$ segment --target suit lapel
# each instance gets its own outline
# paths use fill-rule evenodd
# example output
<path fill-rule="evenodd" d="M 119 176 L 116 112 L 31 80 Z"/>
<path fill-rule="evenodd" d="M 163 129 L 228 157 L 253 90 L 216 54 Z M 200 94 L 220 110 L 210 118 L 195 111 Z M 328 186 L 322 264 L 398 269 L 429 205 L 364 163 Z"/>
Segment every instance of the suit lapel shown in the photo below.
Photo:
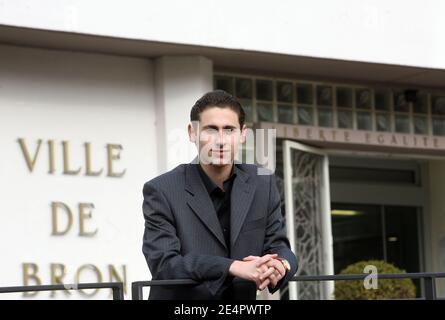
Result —
<path fill-rule="evenodd" d="M 237 177 L 234 181 L 231 194 L 231 214 L 230 218 L 231 222 L 230 236 L 231 240 L 231 247 L 233 247 L 236 241 L 249 209 L 254 196 L 255 188 L 255 183 L 248 183 L 249 175 L 242 170 L 243 169 L 238 168 L 237 173 Z"/>
<path fill-rule="evenodd" d="M 203 223 L 227 250 L 227 248 L 218 218 L 212 202 L 208 193 L 199 175 L 197 165 L 192 162 L 186 166 L 185 178 L 186 184 L 185 188 L 187 191 L 187 203 L 193 211 Z"/>

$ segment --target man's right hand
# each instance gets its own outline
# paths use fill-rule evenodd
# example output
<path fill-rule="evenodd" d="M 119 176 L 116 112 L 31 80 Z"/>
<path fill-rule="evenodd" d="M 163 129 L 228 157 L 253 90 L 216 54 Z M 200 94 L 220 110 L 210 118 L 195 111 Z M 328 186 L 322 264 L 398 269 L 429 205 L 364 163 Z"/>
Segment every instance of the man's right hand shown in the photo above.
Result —
<path fill-rule="evenodd" d="M 229 273 L 233 276 L 241 278 L 246 280 L 255 282 L 257 287 L 258 288 L 263 289 L 265 288 L 260 288 L 262 283 L 264 282 L 264 279 L 261 279 L 261 276 L 266 273 L 270 273 L 276 270 L 272 267 L 265 269 L 264 267 L 267 262 L 273 259 L 277 258 L 278 254 L 267 254 L 257 259 L 248 261 L 241 261 L 235 260 L 231 265 L 229 269 Z"/>

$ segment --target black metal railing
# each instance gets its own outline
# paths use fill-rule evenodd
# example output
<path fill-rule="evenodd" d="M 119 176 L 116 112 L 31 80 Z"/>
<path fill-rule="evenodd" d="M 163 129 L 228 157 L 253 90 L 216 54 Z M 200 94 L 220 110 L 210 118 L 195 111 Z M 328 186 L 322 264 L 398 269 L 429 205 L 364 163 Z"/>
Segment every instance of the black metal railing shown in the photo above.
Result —
<path fill-rule="evenodd" d="M 0 287 L 0 293 L 20 293 L 29 292 L 52 291 L 72 290 L 95 289 L 112 289 L 112 294 L 113 300 L 124 300 L 124 286 L 122 282 L 109 282 L 105 283 L 90 283 L 68 284 L 45 285 L 23 286 Z"/>
<path fill-rule="evenodd" d="M 419 279 L 423 281 L 423 285 L 424 295 L 422 298 L 428 300 L 437 300 L 436 287 L 436 278 L 445 278 L 445 273 L 402 273 L 400 274 L 376 274 L 374 278 L 381 279 Z M 354 274 L 348 275 L 332 275 L 310 276 L 296 276 L 291 279 L 291 281 L 333 281 L 344 280 L 348 281 L 359 280 L 364 280 L 368 277 L 373 277 L 373 274 Z"/>
<path fill-rule="evenodd" d="M 351 281 L 364 280 L 369 277 L 373 277 L 377 279 L 417 279 L 421 280 L 423 291 L 423 295 L 420 299 L 433 300 L 438 299 L 436 292 L 436 279 L 441 278 L 445 278 L 445 273 L 403 273 L 399 274 L 378 274 L 374 275 L 370 274 L 334 275 L 304 276 L 295 276 L 289 281 L 314 281 L 318 282 L 323 281 Z M 26 286 L 0 287 L 0 293 L 11 293 L 49 291 L 76 290 L 91 289 L 112 289 L 113 300 L 124 300 L 124 284 L 121 282 L 108 282 L 106 283 L 91 283 L 69 284 L 44 285 Z M 162 280 L 140 281 L 132 282 L 132 300 L 143 300 L 143 287 L 164 286 L 172 287 L 177 286 L 194 286 L 200 283 L 190 279 L 173 279 L 171 280 Z"/>
<path fill-rule="evenodd" d="M 343 280 L 347 281 L 360 280 L 364 280 L 368 277 L 374 277 L 378 279 L 419 279 L 423 281 L 423 287 L 424 295 L 421 299 L 430 300 L 437 300 L 436 287 L 436 278 L 445 278 L 445 273 L 402 273 L 400 274 L 376 274 L 375 276 L 371 274 L 332 275 L 306 276 L 295 276 L 289 281 L 336 281 Z M 142 281 L 132 282 L 132 300 L 143 300 L 143 287 L 162 286 L 193 286 L 200 283 L 189 279 L 180 279 L 176 280 L 160 280 Z"/>

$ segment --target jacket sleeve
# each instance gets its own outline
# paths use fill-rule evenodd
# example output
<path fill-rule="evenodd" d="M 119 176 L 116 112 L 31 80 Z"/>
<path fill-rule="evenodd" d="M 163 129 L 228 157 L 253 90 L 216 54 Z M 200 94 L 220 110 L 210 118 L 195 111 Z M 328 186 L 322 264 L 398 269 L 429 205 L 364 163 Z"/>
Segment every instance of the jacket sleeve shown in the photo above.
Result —
<path fill-rule="evenodd" d="M 286 234 L 286 226 L 284 218 L 281 211 L 281 200 L 276 183 L 275 175 L 271 174 L 270 177 L 270 187 L 267 223 L 265 241 L 263 249 L 264 254 L 269 253 L 276 253 L 278 256 L 287 260 L 291 266 L 291 270 L 286 272 L 285 277 L 280 280 L 275 288 L 272 289 L 269 285 L 269 293 L 273 293 L 286 285 L 289 280 L 293 277 L 297 270 L 297 260 L 295 254 L 291 251 L 289 241 Z"/>
<path fill-rule="evenodd" d="M 204 284 L 212 295 L 215 296 L 223 289 L 225 280 L 228 275 L 229 267 L 234 260 L 218 256 L 190 254 L 181 255 L 181 244 L 179 239 L 176 234 L 176 229 L 174 217 L 168 202 L 161 190 L 149 182 L 144 185 L 143 192 L 144 199 L 143 204 L 143 211 L 145 222 L 145 227 L 143 241 L 143 251 L 153 279 L 161 280 L 164 279 L 191 279 Z"/>

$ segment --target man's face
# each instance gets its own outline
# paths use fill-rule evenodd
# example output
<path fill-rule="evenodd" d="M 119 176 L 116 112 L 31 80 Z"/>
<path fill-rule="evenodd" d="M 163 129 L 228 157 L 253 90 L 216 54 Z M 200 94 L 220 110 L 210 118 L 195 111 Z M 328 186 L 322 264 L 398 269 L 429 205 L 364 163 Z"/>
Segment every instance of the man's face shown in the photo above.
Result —
<path fill-rule="evenodd" d="M 229 108 L 210 107 L 203 111 L 200 115 L 199 127 L 189 125 L 189 131 L 190 141 L 198 143 L 199 158 L 202 163 L 220 166 L 226 165 L 232 163 L 236 153 L 239 143 L 244 143 L 245 139 L 245 126 L 241 129 L 237 113 Z"/>

